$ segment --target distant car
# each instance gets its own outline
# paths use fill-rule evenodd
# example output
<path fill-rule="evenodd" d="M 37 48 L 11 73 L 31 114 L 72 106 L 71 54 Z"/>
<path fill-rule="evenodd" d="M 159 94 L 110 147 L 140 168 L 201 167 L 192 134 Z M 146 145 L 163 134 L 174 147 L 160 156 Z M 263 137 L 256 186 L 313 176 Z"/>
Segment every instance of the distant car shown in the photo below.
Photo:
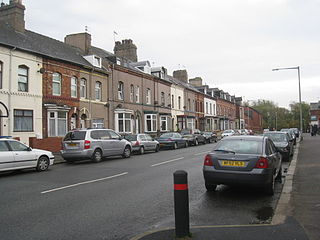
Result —
<path fill-rule="evenodd" d="M 287 132 L 275 131 L 271 131 L 269 132 L 263 134 L 263 135 L 271 139 L 282 156 L 282 159 L 285 160 L 289 161 L 291 156 L 293 155 L 293 144 L 290 140 L 289 134 Z"/>
<path fill-rule="evenodd" d="M 263 133 L 265 133 L 271 131 L 267 128 L 268 129 L 263 129 Z"/>
<path fill-rule="evenodd" d="M 182 136 L 188 140 L 188 144 L 191 145 L 197 146 L 200 143 L 205 144 L 206 142 L 206 141 L 205 137 L 201 134 L 200 130 L 196 129 L 192 130 L 193 129 L 182 129 L 180 133 Z"/>
<path fill-rule="evenodd" d="M 183 147 L 188 147 L 188 140 L 181 135 L 181 134 L 174 132 L 168 132 L 170 133 L 165 133 L 160 136 L 157 140 L 158 141 L 160 145 L 160 149 L 163 148 L 168 148 L 175 149 Z"/>
<path fill-rule="evenodd" d="M 207 143 L 217 142 L 217 135 L 215 133 L 207 131 L 208 132 L 204 132 L 200 133 L 205 137 Z"/>
<path fill-rule="evenodd" d="M 296 138 L 299 138 L 300 132 L 298 128 L 291 128 L 289 129 L 293 130 L 294 134 L 295 132 Z"/>
<path fill-rule="evenodd" d="M 221 135 L 222 138 L 228 136 L 230 136 L 235 135 L 235 131 L 231 129 L 227 130 L 224 130 L 222 134 Z"/>
<path fill-rule="evenodd" d="M 140 154 L 144 154 L 145 151 L 153 151 L 158 152 L 160 148 L 160 145 L 158 141 L 153 139 L 150 135 L 146 134 L 128 134 L 130 135 L 125 135 L 124 138 L 131 142 L 132 146 L 132 150 L 133 152 L 137 152 Z"/>
<path fill-rule="evenodd" d="M 293 130 L 288 128 L 284 128 L 280 130 L 283 132 L 287 132 L 289 134 L 290 138 L 290 140 L 294 143 L 292 144 L 296 145 L 296 136 Z"/>
<path fill-rule="evenodd" d="M 273 195 L 274 193 L 275 180 L 281 181 L 282 175 L 282 170 L 281 166 L 282 160 L 281 155 L 277 150 L 274 144 L 268 137 L 262 136 L 230 136 L 232 137 L 223 138 L 205 158 L 204 162 L 203 171 L 204 178 L 207 191 L 214 191 L 218 184 L 235 185 L 244 185 L 260 187 L 264 188 L 267 194 Z"/>
<path fill-rule="evenodd" d="M 68 162 L 72 162 L 85 159 L 90 159 L 94 162 L 100 162 L 104 157 L 121 155 L 124 158 L 129 158 L 131 154 L 132 148 L 131 142 L 130 142 L 122 137 L 117 133 L 110 129 L 82 129 L 80 130 L 74 130 L 67 133 L 63 140 L 62 144 L 63 148 L 61 151 L 62 157 Z"/>
<path fill-rule="evenodd" d="M 48 170 L 49 166 L 54 164 L 54 156 L 52 152 L 38 149 L 33 149 L 17 140 L 11 139 L 0 139 L 0 171 L 6 171 L 13 170 L 30 168 L 34 168 L 38 171 L 44 171 Z"/>

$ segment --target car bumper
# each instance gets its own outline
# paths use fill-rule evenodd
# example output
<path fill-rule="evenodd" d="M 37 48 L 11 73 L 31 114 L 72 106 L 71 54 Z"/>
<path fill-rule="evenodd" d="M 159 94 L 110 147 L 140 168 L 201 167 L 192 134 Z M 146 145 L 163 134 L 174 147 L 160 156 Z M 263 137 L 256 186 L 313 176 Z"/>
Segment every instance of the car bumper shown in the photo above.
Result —
<path fill-rule="evenodd" d="M 68 150 L 68 151 L 61 150 L 61 154 L 64 159 L 69 159 L 76 160 L 87 159 L 91 158 L 92 154 L 93 154 L 93 150 L 92 149 L 89 149 L 85 150 L 76 150 L 72 151 Z"/>
<path fill-rule="evenodd" d="M 261 186 L 269 183 L 271 179 L 272 173 L 272 169 L 254 169 L 251 171 L 241 172 L 222 170 L 211 169 L 213 168 L 205 166 L 203 170 L 203 172 L 204 178 L 207 183 L 214 184 L 237 185 L 238 185 Z"/>
<path fill-rule="evenodd" d="M 166 148 L 171 147 L 169 148 L 173 147 L 175 142 L 171 141 L 169 142 L 160 142 L 159 144 L 160 148 Z"/>
<path fill-rule="evenodd" d="M 141 146 L 132 146 L 132 152 L 135 152 L 140 151 Z"/>

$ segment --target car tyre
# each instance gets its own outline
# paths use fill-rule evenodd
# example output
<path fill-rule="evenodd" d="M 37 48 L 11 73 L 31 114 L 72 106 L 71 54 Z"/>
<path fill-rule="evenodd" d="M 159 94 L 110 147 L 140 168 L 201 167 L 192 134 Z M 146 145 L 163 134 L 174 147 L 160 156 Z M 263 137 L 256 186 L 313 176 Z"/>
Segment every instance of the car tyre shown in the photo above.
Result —
<path fill-rule="evenodd" d="M 142 145 L 139 150 L 139 154 L 141 155 L 145 153 L 144 147 Z"/>
<path fill-rule="evenodd" d="M 184 147 L 187 148 L 188 146 L 188 140 L 187 142 L 186 140 L 185 145 Z"/>
<path fill-rule="evenodd" d="M 41 156 L 38 160 L 38 161 L 37 165 L 36 170 L 40 172 L 40 171 L 44 171 L 48 170 L 50 163 L 48 157 L 44 156 Z"/>
<path fill-rule="evenodd" d="M 282 183 L 282 167 L 280 167 L 278 174 L 276 177 L 276 181 L 280 183 Z"/>
<path fill-rule="evenodd" d="M 217 185 L 215 184 L 210 184 L 206 182 L 205 181 L 205 186 L 207 191 L 210 192 L 215 191 L 217 187 Z"/>
<path fill-rule="evenodd" d="M 195 144 L 193 145 L 198 146 L 199 144 L 199 143 L 197 139 L 195 139 Z"/>
<path fill-rule="evenodd" d="M 178 148 L 178 146 L 176 142 L 175 142 L 173 146 L 173 148 L 174 150 Z"/>
<path fill-rule="evenodd" d="M 97 163 L 101 161 L 102 159 L 102 151 L 100 149 L 96 149 L 93 154 L 92 157 L 92 162 Z"/>
<path fill-rule="evenodd" d="M 155 152 L 159 152 L 160 147 L 157 143 L 155 150 Z"/>
<path fill-rule="evenodd" d="M 267 194 L 271 196 L 274 195 L 275 182 L 272 174 L 271 179 L 271 180 L 267 185 L 265 190 Z"/>
<path fill-rule="evenodd" d="M 123 152 L 122 157 L 125 158 L 130 158 L 131 154 L 131 150 L 129 146 L 126 146 Z"/>

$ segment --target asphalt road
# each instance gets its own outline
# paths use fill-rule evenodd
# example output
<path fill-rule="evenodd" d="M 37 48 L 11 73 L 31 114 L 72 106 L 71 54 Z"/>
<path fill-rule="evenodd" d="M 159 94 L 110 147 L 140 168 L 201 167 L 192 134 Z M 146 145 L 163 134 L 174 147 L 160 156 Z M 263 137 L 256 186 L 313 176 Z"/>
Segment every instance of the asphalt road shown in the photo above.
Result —
<path fill-rule="evenodd" d="M 273 197 L 267 196 L 258 189 L 234 188 L 219 186 L 218 191 L 213 193 L 207 193 L 204 184 L 202 173 L 202 166 L 205 154 L 212 149 L 214 143 L 183 149 L 163 151 L 141 155 L 135 155 L 128 159 L 116 158 L 109 159 L 97 164 L 89 162 L 81 162 L 73 164 L 60 164 L 52 166 L 49 171 L 41 173 L 28 170 L 24 171 L 0 174 L 0 235 L 1 240 L 12 239 L 44 239 L 48 240 L 67 239 L 95 239 L 124 240 L 149 230 L 174 226 L 173 191 L 173 173 L 177 170 L 183 170 L 188 171 L 190 208 L 190 222 L 192 226 L 213 225 L 248 224 L 269 222 L 283 186 L 279 183 L 276 184 L 276 193 Z"/>

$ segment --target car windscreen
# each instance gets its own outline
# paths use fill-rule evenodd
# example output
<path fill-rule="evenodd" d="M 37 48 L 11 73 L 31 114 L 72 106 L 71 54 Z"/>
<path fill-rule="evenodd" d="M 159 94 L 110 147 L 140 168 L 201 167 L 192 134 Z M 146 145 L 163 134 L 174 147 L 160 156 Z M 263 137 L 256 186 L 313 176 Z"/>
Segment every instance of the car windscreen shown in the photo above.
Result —
<path fill-rule="evenodd" d="M 129 141 L 137 141 L 137 135 L 125 135 L 124 138 Z"/>
<path fill-rule="evenodd" d="M 262 154 L 262 141 L 258 140 L 257 141 L 253 140 L 237 139 L 226 139 L 221 141 L 220 141 L 214 150 L 215 151 L 221 151 L 232 152 L 242 154 Z"/>
<path fill-rule="evenodd" d="M 287 140 L 286 135 L 284 134 L 277 133 L 279 134 L 274 133 L 272 134 L 270 133 L 268 134 L 269 133 L 263 135 L 269 137 L 272 141 L 277 142 L 286 142 Z"/>
<path fill-rule="evenodd" d="M 174 134 L 172 133 L 167 133 L 163 134 L 159 137 L 162 138 L 167 138 L 174 137 Z"/>
<path fill-rule="evenodd" d="M 72 132 L 68 132 L 65 137 L 64 140 L 64 141 L 77 140 L 84 140 L 86 135 L 86 131 L 74 131 Z"/>

